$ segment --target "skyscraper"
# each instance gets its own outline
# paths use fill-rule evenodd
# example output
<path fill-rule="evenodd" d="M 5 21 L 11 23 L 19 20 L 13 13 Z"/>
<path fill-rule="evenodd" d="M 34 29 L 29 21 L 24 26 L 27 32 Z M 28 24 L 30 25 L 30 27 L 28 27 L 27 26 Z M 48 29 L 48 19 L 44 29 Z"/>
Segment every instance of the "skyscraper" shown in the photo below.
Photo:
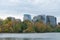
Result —
<path fill-rule="evenodd" d="M 57 25 L 56 18 L 57 17 L 51 16 L 46 16 L 46 21 L 47 25 L 48 23 L 52 25 L 52 26 L 56 26 Z"/>
<path fill-rule="evenodd" d="M 46 16 L 44 15 L 37 15 L 39 16 L 34 16 L 33 18 L 33 22 L 39 21 L 43 21 L 41 22 L 46 23 Z"/>
<path fill-rule="evenodd" d="M 27 20 L 31 21 L 31 15 L 27 14 L 24 14 L 23 20 Z"/>
<path fill-rule="evenodd" d="M 49 25 L 56 26 L 57 25 L 57 21 L 56 17 L 48 15 L 47 16 L 45 15 L 37 15 L 39 16 L 34 16 L 33 18 L 33 22 L 41 21 L 46 24 L 51 24 Z"/>
<path fill-rule="evenodd" d="M 38 20 L 37 16 L 34 16 L 32 20 L 34 22 L 36 22 Z"/>

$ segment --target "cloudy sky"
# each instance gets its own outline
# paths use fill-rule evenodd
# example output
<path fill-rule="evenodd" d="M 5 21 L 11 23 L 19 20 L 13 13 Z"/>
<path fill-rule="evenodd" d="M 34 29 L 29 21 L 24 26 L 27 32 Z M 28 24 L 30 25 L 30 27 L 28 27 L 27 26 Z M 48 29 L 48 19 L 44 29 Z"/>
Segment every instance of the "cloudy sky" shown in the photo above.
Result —
<path fill-rule="evenodd" d="M 32 16 L 41 14 L 48 15 L 52 15 L 56 17 L 57 17 L 58 23 L 60 20 L 59 16 L 60 18 L 60 0 L 0 0 L 0 17 L 4 19 L 5 18 L 9 16 L 10 16 L 22 19 L 24 13 L 25 14 L 28 13 L 26 14 L 31 14 Z"/>

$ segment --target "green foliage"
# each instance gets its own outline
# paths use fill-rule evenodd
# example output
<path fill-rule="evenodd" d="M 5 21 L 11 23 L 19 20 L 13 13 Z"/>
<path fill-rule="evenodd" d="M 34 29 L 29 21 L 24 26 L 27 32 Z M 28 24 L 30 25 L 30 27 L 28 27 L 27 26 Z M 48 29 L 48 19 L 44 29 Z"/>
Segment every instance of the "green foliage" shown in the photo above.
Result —
<path fill-rule="evenodd" d="M 16 18 L 13 22 L 13 20 L 10 20 L 12 19 L 8 17 L 8 18 L 4 20 L 0 19 L 0 33 L 3 33 L 1 32 L 6 33 L 36 33 L 49 32 L 60 32 L 60 25 L 58 25 L 55 27 L 51 26 L 53 25 L 47 24 L 47 25 L 42 22 L 42 20 L 38 20 L 35 22 L 31 22 L 33 21 L 26 20 L 22 22 L 18 20 L 16 22 Z"/>
<path fill-rule="evenodd" d="M 35 31 L 39 33 L 40 32 L 45 32 L 46 28 L 46 25 L 42 22 L 36 22 L 35 25 Z"/>
<path fill-rule="evenodd" d="M 53 30 L 53 28 L 48 25 L 47 27 L 46 25 L 46 32 L 52 32 Z"/>
<path fill-rule="evenodd" d="M 20 23 L 16 23 L 13 28 L 14 30 L 14 32 L 18 32 L 22 31 L 21 28 L 21 24 Z"/>
<path fill-rule="evenodd" d="M 57 27 L 55 29 L 56 32 L 60 32 L 60 25 L 57 25 Z"/>

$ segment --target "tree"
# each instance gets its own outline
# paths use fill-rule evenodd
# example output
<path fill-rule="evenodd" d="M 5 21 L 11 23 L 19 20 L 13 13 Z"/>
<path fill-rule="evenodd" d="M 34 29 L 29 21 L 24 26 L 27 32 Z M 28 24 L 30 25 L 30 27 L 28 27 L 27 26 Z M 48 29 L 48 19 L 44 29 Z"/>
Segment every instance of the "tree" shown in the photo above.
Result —
<path fill-rule="evenodd" d="M 55 32 L 56 30 L 56 32 L 60 32 L 60 25 L 57 25 L 56 28 Z"/>
<path fill-rule="evenodd" d="M 46 28 L 46 32 L 54 32 L 54 28 L 53 28 L 49 25 L 47 25 Z"/>
<path fill-rule="evenodd" d="M 13 28 L 15 33 L 16 32 L 17 32 L 21 33 L 22 31 L 22 24 L 18 22 L 17 21 Z"/>
<path fill-rule="evenodd" d="M 35 25 L 35 31 L 39 33 L 40 32 L 45 32 L 46 28 L 46 25 L 42 22 L 37 22 L 33 25 Z"/>
<path fill-rule="evenodd" d="M 24 31 L 25 30 L 30 26 L 31 22 L 32 21 L 26 20 L 22 22 L 22 30 Z"/>
<path fill-rule="evenodd" d="M 13 32 L 13 28 L 11 27 L 13 27 L 13 23 L 11 21 L 9 22 L 5 24 L 4 23 L 2 30 L 3 28 L 3 32 Z"/>
<path fill-rule="evenodd" d="M 0 26 L 4 25 L 3 24 L 3 19 L 0 19 Z"/>
<path fill-rule="evenodd" d="M 33 28 L 33 22 L 29 21 L 30 20 L 26 20 L 22 22 L 22 29 L 24 33 L 36 32 L 35 31 Z"/>
<path fill-rule="evenodd" d="M 35 31 L 33 27 L 28 27 L 27 29 L 22 32 L 26 33 L 35 33 Z"/>

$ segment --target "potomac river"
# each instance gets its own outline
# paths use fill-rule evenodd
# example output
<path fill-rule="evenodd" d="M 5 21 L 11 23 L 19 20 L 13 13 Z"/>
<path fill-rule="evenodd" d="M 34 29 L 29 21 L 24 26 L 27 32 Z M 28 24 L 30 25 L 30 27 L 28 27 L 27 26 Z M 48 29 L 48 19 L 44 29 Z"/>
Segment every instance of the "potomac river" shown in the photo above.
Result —
<path fill-rule="evenodd" d="M 60 40 L 60 33 L 0 33 L 0 40 Z"/>

